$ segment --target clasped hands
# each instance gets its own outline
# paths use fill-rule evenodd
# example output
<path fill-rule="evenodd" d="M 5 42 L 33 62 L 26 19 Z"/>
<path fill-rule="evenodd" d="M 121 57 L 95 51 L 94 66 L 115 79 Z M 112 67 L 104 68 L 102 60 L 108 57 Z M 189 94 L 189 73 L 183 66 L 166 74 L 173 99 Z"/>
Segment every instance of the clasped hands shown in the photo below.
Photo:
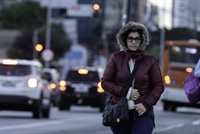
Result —
<path fill-rule="evenodd" d="M 139 103 L 135 105 L 135 110 L 138 112 L 139 116 L 143 115 L 146 111 L 146 109 L 142 103 Z M 140 96 L 140 92 L 139 94 L 138 89 L 132 89 L 131 92 L 130 99 L 133 100 L 137 100 Z"/>

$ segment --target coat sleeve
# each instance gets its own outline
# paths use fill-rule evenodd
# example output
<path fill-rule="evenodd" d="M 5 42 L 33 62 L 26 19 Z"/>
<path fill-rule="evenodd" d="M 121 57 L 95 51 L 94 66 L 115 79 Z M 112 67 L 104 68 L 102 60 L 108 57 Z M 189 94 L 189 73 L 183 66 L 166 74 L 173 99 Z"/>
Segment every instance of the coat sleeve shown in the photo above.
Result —
<path fill-rule="evenodd" d="M 116 55 L 114 54 L 112 54 L 109 59 L 107 64 L 102 78 L 101 79 L 101 85 L 104 90 L 111 94 L 115 96 L 120 97 L 122 96 L 122 92 L 125 87 L 123 85 L 117 84 L 115 83 L 116 71 L 117 71 L 116 64 Z"/>
<path fill-rule="evenodd" d="M 152 65 L 150 69 L 149 78 L 150 79 L 151 91 L 149 95 L 142 101 L 142 103 L 148 111 L 150 109 L 155 105 L 156 105 L 156 104 L 160 98 L 162 93 L 164 92 L 164 89 L 162 77 L 159 65 L 158 65 L 156 60 L 153 56 L 152 63 Z"/>
<path fill-rule="evenodd" d="M 198 78 L 200 78 L 200 58 L 195 68 L 194 72 L 194 76 Z"/>

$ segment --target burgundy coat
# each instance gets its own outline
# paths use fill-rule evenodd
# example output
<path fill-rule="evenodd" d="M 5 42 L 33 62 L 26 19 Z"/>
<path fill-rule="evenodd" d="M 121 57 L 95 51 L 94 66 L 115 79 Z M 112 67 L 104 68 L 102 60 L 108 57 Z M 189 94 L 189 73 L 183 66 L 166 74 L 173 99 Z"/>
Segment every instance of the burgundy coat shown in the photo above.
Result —
<path fill-rule="evenodd" d="M 139 67 L 135 76 L 135 81 L 134 88 L 139 90 L 140 96 L 135 102 L 135 104 L 142 103 L 148 111 L 152 109 L 155 104 L 156 104 L 164 90 L 162 78 L 160 69 L 155 58 L 153 56 L 145 55 L 144 54 L 144 59 Z M 101 80 L 102 88 L 106 91 L 112 95 L 112 99 L 113 103 L 117 103 L 122 95 L 124 89 L 130 76 L 130 72 L 128 62 L 129 58 L 128 55 L 126 55 L 125 51 L 119 51 L 121 52 L 117 52 L 113 53 L 108 61 L 105 71 Z"/>

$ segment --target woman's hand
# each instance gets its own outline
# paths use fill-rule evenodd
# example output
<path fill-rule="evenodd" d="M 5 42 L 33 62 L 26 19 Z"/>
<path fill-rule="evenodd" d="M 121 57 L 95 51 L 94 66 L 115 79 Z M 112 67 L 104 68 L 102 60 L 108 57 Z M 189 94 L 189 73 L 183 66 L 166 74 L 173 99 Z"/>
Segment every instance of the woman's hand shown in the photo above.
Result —
<path fill-rule="evenodd" d="M 142 103 L 137 104 L 135 105 L 135 109 L 138 113 L 140 117 L 142 115 L 146 112 L 146 109 Z"/>
<path fill-rule="evenodd" d="M 137 100 L 140 96 L 140 95 L 137 89 L 132 89 L 131 92 L 130 99 L 133 100 Z"/>

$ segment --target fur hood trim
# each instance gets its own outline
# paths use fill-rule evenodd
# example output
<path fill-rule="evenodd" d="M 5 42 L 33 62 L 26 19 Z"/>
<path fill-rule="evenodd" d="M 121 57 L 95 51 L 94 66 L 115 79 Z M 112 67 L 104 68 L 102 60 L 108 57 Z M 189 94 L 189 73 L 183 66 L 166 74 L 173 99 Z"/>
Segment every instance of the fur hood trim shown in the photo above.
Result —
<path fill-rule="evenodd" d="M 130 30 L 134 30 L 141 29 L 143 33 L 142 34 L 143 41 L 142 42 L 138 49 L 143 51 L 149 43 L 150 39 L 149 41 L 149 34 L 145 26 L 142 24 L 134 22 L 130 22 L 125 25 L 125 26 L 121 28 L 116 37 L 117 39 L 117 41 L 120 46 L 120 48 L 123 48 L 121 49 L 126 50 L 127 48 L 125 43 L 127 43 L 123 41 L 126 40 L 123 38 L 127 38 L 123 35 L 126 35 Z"/>

